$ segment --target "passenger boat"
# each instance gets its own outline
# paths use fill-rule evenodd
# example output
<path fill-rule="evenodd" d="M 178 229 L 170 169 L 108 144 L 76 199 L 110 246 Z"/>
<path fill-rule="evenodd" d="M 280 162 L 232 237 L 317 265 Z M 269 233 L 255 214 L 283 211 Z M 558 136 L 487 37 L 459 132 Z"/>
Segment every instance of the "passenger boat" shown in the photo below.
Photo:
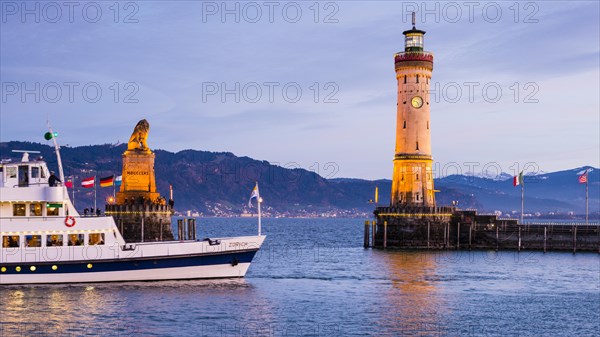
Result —
<path fill-rule="evenodd" d="M 112 216 L 80 216 L 71 201 L 65 185 L 49 186 L 48 179 L 51 173 L 43 159 L 30 159 L 30 152 L 24 152 L 20 162 L 4 162 L 0 164 L 0 237 L 2 244 L 0 251 L 0 285 L 15 284 L 37 284 L 142 281 L 244 277 L 253 258 L 265 239 L 263 235 L 251 236 L 180 241 L 129 243 L 125 242 Z M 55 142 L 56 153 L 59 167 L 60 181 L 64 181 L 59 149 Z"/>

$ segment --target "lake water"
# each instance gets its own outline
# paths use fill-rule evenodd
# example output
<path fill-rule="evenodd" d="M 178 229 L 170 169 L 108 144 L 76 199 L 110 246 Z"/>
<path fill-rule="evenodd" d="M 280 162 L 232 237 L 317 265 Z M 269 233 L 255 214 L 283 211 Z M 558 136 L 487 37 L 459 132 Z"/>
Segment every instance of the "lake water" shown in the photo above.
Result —
<path fill-rule="evenodd" d="M 111 284 L 0 287 L 0 336 L 324 336 L 600 336 L 600 255 L 592 253 L 470 252 L 412 252 L 367 250 L 362 248 L 363 222 L 359 219 L 263 219 L 263 233 L 269 237 L 256 257 L 245 279 Z M 199 218 L 198 238 L 256 233 L 256 219 L 205 219 Z"/>

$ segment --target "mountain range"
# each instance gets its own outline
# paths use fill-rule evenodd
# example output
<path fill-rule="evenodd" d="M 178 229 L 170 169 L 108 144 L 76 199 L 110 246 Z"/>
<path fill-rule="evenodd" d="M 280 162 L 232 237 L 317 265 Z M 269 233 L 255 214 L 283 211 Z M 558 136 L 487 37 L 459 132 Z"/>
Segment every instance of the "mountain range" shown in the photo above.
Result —
<path fill-rule="evenodd" d="M 168 196 L 169 184 L 174 188 L 175 209 L 179 211 L 191 210 L 205 215 L 228 216 L 255 211 L 248 207 L 248 199 L 255 182 L 259 182 L 261 196 L 264 200 L 263 211 L 267 216 L 367 216 L 372 212 L 375 186 L 379 191 L 379 205 L 388 205 L 392 181 L 386 179 L 374 180 L 339 178 L 327 179 L 314 172 L 299 168 L 287 168 L 247 157 L 239 157 L 227 152 L 212 152 L 193 150 L 184 150 L 176 153 L 156 149 L 155 169 L 157 189 L 164 196 Z M 585 185 L 578 183 L 578 177 L 584 170 L 589 169 L 589 203 L 590 213 L 600 213 L 600 169 L 589 167 L 580 167 L 569 170 L 525 176 L 525 213 L 564 214 L 585 212 Z M 513 187 L 511 175 L 503 173 L 495 177 L 468 175 L 452 175 L 435 179 L 437 205 L 448 205 L 457 200 L 460 208 L 475 208 L 483 212 L 502 212 L 505 216 L 521 209 L 521 189 Z M 61 153 L 65 175 L 73 177 L 75 184 L 75 201 L 77 208 L 93 207 L 94 194 L 93 189 L 78 188 L 81 179 L 92 176 L 101 177 L 121 174 L 122 156 L 127 144 L 115 145 L 106 144 L 74 147 L 62 146 Z M 0 159 L 20 160 L 21 155 L 10 150 L 39 150 L 51 169 L 58 168 L 53 148 L 45 144 L 12 141 L 0 143 Z M 97 205 L 102 208 L 107 197 L 113 194 L 113 188 L 97 188 Z"/>

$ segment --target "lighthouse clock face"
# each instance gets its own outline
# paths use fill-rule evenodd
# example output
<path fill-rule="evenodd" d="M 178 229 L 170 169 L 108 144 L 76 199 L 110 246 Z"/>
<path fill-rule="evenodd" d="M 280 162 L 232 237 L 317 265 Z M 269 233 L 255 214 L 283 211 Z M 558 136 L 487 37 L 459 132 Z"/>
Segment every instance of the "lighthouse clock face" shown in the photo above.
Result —
<path fill-rule="evenodd" d="M 412 98 L 411 103 L 414 108 L 421 108 L 423 105 L 423 100 L 420 96 L 416 96 Z"/>

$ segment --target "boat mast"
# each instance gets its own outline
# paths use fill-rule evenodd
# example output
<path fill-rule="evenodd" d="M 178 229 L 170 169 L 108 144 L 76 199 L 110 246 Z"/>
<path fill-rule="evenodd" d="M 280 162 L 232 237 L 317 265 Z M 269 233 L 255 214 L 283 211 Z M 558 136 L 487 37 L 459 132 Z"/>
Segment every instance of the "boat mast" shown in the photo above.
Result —
<path fill-rule="evenodd" d="M 58 165 L 59 177 L 60 181 L 64 183 L 64 175 L 61 157 L 60 154 L 60 147 L 57 142 L 56 140 L 56 136 L 53 131 L 50 124 L 49 119 L 47 122 L 47 126 L 49 131 L 52 136 L 52 141 L 53 141 L 57 159 Z"/>

